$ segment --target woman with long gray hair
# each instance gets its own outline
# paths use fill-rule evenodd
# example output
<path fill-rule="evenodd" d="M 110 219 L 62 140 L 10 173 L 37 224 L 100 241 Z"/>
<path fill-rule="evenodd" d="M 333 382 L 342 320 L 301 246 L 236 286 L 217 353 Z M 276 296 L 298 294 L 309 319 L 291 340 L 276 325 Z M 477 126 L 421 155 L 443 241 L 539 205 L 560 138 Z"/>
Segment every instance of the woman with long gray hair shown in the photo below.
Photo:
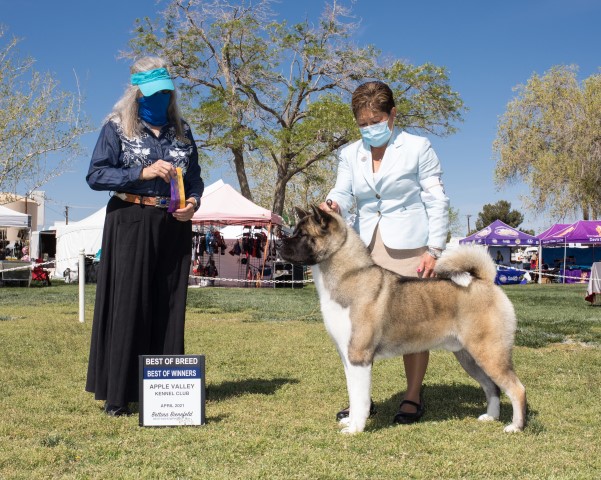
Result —
<path fill-rule="evenodd" d="M 86 180 L 92 189 L 113 192 L 107 206 L 98 276 L 86 390 L 95 394 L 96 400 L 105 400 L 104 409 L 109 416 L 130 415 L 129 403 L 138 401 L 138 355 L 175 355 L 184 353 L 184 323 L 192 237 L 191 218 L 199 206 L 204 187 L 200 172 L 197 149 L 189 126 L 181 117 L 177 102 L 177 92 L 164 60 L 154 57 L 144 57 L 135 62 L 131 69 L 130 84 L 105 121 L 92 156 Z M 181 169 L 184 190 L 183 201 L 176 205 L 172 198 L 172 181 L 178 178 L 177 169 Z"/>

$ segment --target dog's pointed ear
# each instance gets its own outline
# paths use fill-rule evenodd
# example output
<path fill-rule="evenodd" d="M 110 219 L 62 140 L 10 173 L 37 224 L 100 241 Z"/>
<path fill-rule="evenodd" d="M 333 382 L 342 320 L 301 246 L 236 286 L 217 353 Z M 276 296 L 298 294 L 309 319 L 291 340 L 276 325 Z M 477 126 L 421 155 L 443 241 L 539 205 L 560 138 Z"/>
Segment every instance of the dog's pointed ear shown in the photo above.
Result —
<path fill-rule="evenodd" d="M 316 222 L 319 223 L 322 228 L 325 229 L 327 228 L 329 223 L 332 219 L 332 216 L 327 212 L 314 205 L 311 206 L 313 212 L 313 216 Z"/>
<path fill-rule="evenodd" d="M 310 212 L 307 211 L 299 207 L 294 207 L 295 212 L 299 220 L 304 218 L 310 215 Z"/>

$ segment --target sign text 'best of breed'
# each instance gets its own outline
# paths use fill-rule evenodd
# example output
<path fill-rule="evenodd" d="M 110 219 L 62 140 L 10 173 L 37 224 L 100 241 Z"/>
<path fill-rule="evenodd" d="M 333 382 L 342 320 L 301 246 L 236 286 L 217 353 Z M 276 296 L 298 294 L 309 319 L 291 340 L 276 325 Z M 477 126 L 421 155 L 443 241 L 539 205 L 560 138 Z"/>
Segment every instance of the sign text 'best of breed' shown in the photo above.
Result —
<path fill-rule="evenodd" d="M 203 355 L 141 355 L 139 359 L 139 422 L 141 426 L 166 426 L 201 425 L 205 423 L 205 359 Z"/>

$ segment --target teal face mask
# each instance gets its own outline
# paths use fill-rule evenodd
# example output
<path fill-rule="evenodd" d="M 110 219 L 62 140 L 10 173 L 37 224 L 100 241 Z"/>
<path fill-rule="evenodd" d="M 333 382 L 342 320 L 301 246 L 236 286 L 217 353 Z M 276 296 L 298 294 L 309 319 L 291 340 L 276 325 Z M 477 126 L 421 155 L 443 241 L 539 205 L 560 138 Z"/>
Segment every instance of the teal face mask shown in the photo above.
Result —
<path fill-rule="evenodd" d="M 392 130 L 388 126 L 388 119 L 376 124 L 365 127 L 360 128 L 360 132 L 362 136 L 363 140 L 368 146 L 373 147 L 378 147 L 382 146 L 388 142 L 392 134 Z"/>

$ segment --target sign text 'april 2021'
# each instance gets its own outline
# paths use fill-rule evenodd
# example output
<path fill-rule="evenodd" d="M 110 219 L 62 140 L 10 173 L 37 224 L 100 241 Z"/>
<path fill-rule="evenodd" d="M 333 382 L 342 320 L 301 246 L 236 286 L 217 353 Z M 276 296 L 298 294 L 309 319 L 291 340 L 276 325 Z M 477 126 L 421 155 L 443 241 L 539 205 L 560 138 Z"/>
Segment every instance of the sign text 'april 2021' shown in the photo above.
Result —
<path fill-rule="evenodd" d="M 162 426 L 201 425 L 205 423 L 205 396 L 204 355 L 182 355 L 178 356 L 140 356 L 140 426 Z"/>

